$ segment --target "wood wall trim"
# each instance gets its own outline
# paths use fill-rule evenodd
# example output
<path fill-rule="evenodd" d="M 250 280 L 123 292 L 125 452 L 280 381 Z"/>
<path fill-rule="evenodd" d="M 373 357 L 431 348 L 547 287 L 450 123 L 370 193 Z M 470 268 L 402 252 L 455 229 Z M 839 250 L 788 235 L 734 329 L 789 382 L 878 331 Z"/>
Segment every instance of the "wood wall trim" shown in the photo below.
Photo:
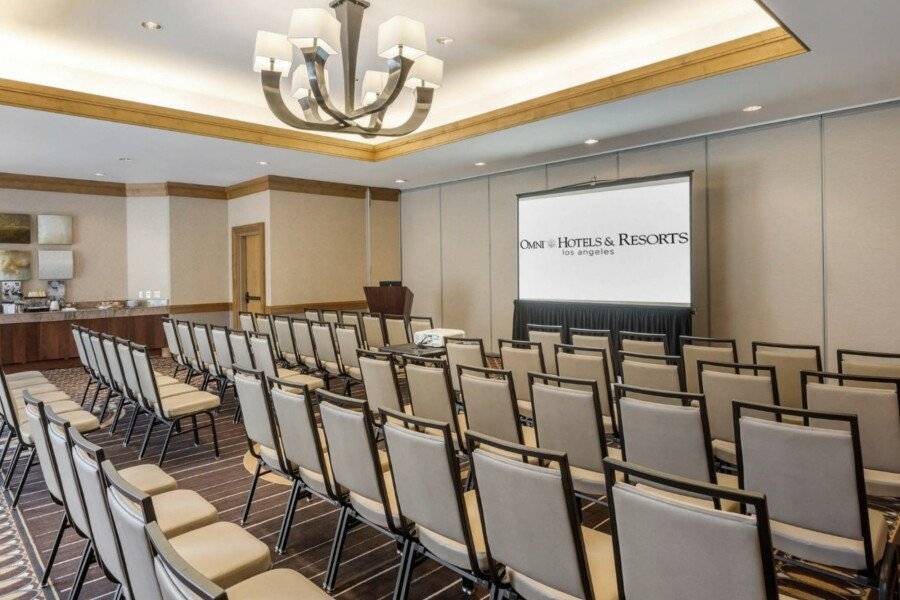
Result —
<path fill-rule="evenodd" d="M 382 188 L 377 188 L 373 187 L 369 188 L 370 192 L 370 197 L 372 200 L 398 202 L 400 199 L 400 189 Z"/>
<path fill-rule="evenodd" d="M 167 188 L 165 183 L 143 183 L 139 184 L 126 184 L 126 195 L 129 197 L 163 197 L 168 196 Z"/>
<path fill-rule="evenodd" d="M 334 310 L 357 310 L 361 311 L 366 310 L 368 306 L 366 300 L 349 300 L 347 301 L 337 301 L 315 302 L 298 304 L 266 306 L 266 312 L 273 315 L 282 314 L 297 313 L 302 312 L 307 309 Z"/>
<path fill-rule="evenodd" d="M 205 303 L 191 304 L 169 305 L 169 314 L 183 314 L 198 313 L 221 312 L 230 312 L 232 308 L 232 302 L 222 302 L 218 303 Z"/>
<path fill-rule="evenodd" d="M 224 200 L 228 200 L 227 188 L 219 186 L 186 183 L 174 182 L 166 182 L 165 185 L 168 196 L 194 198 L 198 198 Z"/>
<path fill-rule="evenodd" d="M 268 175 L 229 186 L 226 190 L 227 199 L 233 199 L 268 190 L 362 199 L 366 197 L 367 186 L 304 179 L 273 175 Z M 388 188 L 369 188 L 374 199 L 395 201 L 399 199 L 400 190 Z"/>
<path fill-rule="evenodd" d="M 226 139 L 365 161 L 382 161 L 473 137 L 495 132 L 597 105 L 807 52 L 808 48 L 784 26 L 771 29 L 526 101 L 376 145 L 346 139 L 257 124 L 18 81 L 0 79 L 0 104 Z"/>
<path fill-rule="evenodd" d="M 0 188 L 39 191 L 126 197 L 126 184 L 122 183 L 102 181 L 63 178 L 5 173 L 0 173 Z"/>

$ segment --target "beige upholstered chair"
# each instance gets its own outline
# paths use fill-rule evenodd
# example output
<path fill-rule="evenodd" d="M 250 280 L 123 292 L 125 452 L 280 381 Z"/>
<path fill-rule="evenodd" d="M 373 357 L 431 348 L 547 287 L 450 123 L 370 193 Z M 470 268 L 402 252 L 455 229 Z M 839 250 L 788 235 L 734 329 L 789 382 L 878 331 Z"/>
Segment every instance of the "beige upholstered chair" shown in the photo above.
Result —
<path fill-rule="evenodd" d="M 672 355 L 652 354 L 642 354 L 620 351 L 620 365 L 622 377 L 622 383 L 629 386 L 667 391 L 684 391 L 684 372 L 681 357 Z"/>
<path fill-rule="evenodd" d="M 462 576 L 464 589 L 471 594 L 476 583 L 494 589 L 496 578 L 490 574 L 475 490 L 464 492 L 460 476 L 460 465 L 455 452 L 456 436 L 449 423 L 426 418 L 408 416 L 402 413 L 382 409 L 381 413 L 384 426 L 385 443 L 390 459 L 390 468 L 395 489 L 398 514 L 414 524 L 414 536 L 413 552 L 434 560 Z M 410 581 L 411 566 L 395 593 L 396 597 L 406 597 Z"/>
<path fill-rule="evenodd" d="M 331 598 L 327 594 L 308 579 L 297 572 L 289 569 L 274 569 L 252 576 L 224 589 L 206 577 L 186 561 L 182 557 L 155 522 L 151 522 L 144 528 L 154 556 L 151 567 L 155 575 L 162 600 L 316 600 L 325 600 Z"/>
<path fill-rule="evenodd" d="M 607 479 L 622 477 L 647 482 L 655 487 L 674 490 L 679 496 L 675 498 L 661 496 L 647 489 L 620 482 L 613 485 L 608 498 L 611 525 L 614 541 L 619 600 L 651 598 L 662 600 L 712 600 L 726 598 L 730 600 L 775 600 L 788 597 L 779 594 L 772 554 L 772 543 L 766 498 L 761 494 L 736 490 L 673 476 L 629 462 L 606 459 Z M 713 504 L 725 506 L 743 504 L 752 508 L 751 515 L 739 515 L 714 509 Z M 678 499 L 692 496 L 705 496 L 707 506 L 690 505 Z"/>
<path fill-rule="evenodd" d="M 483 340 L 480 338 L 450 338 L 445 341 L 445 348 L 454 391 L 458 393 L 460 389 L 457 366 L 461 365 L 485 368 L 488 366 L 484 348 Z"/>
<path fill-rule="evenodd" d="M 357 354 L 366 395 L 366 402 L 370 411 L 374 414 L 381 408 L 399 411 L 405 411 L 393 355 L 387 353 L 358 349 Z"/>
<path fill-rule="evenodd" d="M 523 426 L 518 402 L 515 397 L 512 380 L 512 374 L 508 371 L 458 365 L 457 370 L 461 386 L 460 397 L 464 407 L 466 421 L 469 429 L 491 437 L 517 444 L 524 444 L 532 447 L 536 446 L 534 427 Z"/>
<path fill-rule="evenodd" d="M 309 321 L 297 318 L 291 318 L 291 325 L 295 347 L 295 353 L 298 358 L 297 362 L 302 370 L 316 372 L 322 369 L 316 358 L 316 352 Z"/>
<path fill-rule="evenodd" d="M 626 331 L 620 331 L 618 335 L 620 350 L 626 352 L 638 354 L 664 355 L 671 354 L 668 350 L 667 338 L 666 334 L 649 333 Z M 650 360 L 646 359 L 638 357 L 641 360 Z"/>
<path fill-rule="evenodd" d="M 101 337 L 102 350 L 109 368 L 113 387 L 119 398 L 110 429 L 110 436 L 115 433 L 123 410 L 128 405 L 135 411 L 139 410 L 139 402 L 136 395 L 129 387 L 125 377 L 125 374 L 117 348 L 118 339 L 113 336 L 104 334 Z"/>
<path fill-rule="evenodd" d="M 528 372 L 547 373 L 541 342 L 533 342 L 498 339 L 502 368 L 511 373 L 515 397 L 519 405 L 519 412 L 529 419 L 532 415 L 532 408 L 530 404 L 530 393 L 528 379 Z"/>
<path fill-rule="evenodd" d="M 325 385 L 325 380 L 289 369 L 279 368 L 276 363 L 273 344 L 270 335 L 259 333 L 247 333 L 246 340 L 249 345 L 253 360 L 249 369 L 241 364 L 236 364 L 234 368 L 241 368 L 247 370 L 260 370 L 269 378 L 278 377 L 295 383 L 304 385 L 312 389 L 316 389 Z"/>
<path fill-rule="evenodd" d="M 356 326 L 364 343 L 364 334 L 360 313 L 356 311 L 343 311 L 339 311 L 339 323 L 344 324 L 352 325 Z"/>
<path fill-rule="evenodd" d="M 361 317 L 364 336 L 368 348 L 375 350 L 386 345 L 386 334 L 384 328 L 384 324 L 380 315 L 376 313 L 363 313 Z"/>
<path fill-rule="evenodd" d="M 610 383 L 616 382 L 616 375 L 617 371 L 615 363 L 617 356 L 612 341 L 610 330 L 600 330 L 580 328 L 569 328 L 570 339 L 571 345 L 584 350 L 577 350 L 577 353 L 587 354 L 596 349 L 603 349 L 609 361 L 607 365 L 607 372 Z"/>
<path fill-rule="evenodd" d="M 273 329 L 271 315 L 264 313 L 253 313 L 254 325 L 254 332 L 264 334 L 273 335 Z"/>
<path fill-rule="evenodd" d="M 408 320 L 411 341 L 415 341 L 413 339 L 414 334 L 420 331 L 430 330 L 434 328 L 433 319 L 429 316 L 410 316 Z"/>
<path fill-rule="evenodd" d="M 760 365 L 770 365 L 775 367 L 777 374 L 780 405 L 791 408 L 798 408 L 802 407 L 800 376 L 800 371 L 822 371 L 821 351 L 819 346 L 774 343 L 753 341 L 752 345 L 753 363 Z"/>
<path fill-rule="evenodd" d="M 543 357 L 543 362 L 548 373 L 557 375 L 554 346 L 563 343 L 563 330 L 561 326 L 529 324 L 526 326 L 529 341 L 536 342 L 540 344 Z"/>
<path fill-rule="evenodd" d="M 328 448 L 328 456 L 335 483 L 348 492 L 342 506 L 331 555 L 323 587 L 327 592 L 334 589 L 349 520 L 359 521 L 384 534 L 404 547 L 397 579 L 402 579 L 412 564 L 412 543 L 409 526 L 398 512 L 393 482 L 390 473 L 383 471 L 374 436 L 374 422 L 366 402 L 318 389 L 319 408 Z"/>
<path fill-rule="evenodd" d="M 193 324 L 188 321 L 176 321 L 176 331 L 182 351 L 182 355 L 188 369 L 188 372 L 185 378 L 185 383 L 189 383 L 193 377 L 202 372 L 194 338 L 193 337 Z"/>
<path fill-rule="evenodd" d="M 457 413 L 456 408 L 455 395 L 453 391 L 448 364 L 444 359 L 402 356 L 407 365 L 405 369 L 412 413 L 418 417 L 450 424 L 454 445 L 457 450 L 464 450 L 464 437 L 467 426 L 465 414 Z"/>
<path fill-rule="evenodd" d="M 321 314 L 320 310 L 316 309 L 305 309 L 304 312 L 304 317 L 307 321 L 314 322 L 321 321 Z"/>
<path fill-rule="evenodd" d="M 91 346 L 91 350 L 96 358 L 97 363 L 102 384 L 106 389 L 107 393 L 98 418 L 102 422 L 105 418 L 106 413 L 110 403 L 113 398 L 118 398 L 121 402 L 121 395 L 120 391 L 117 387 L 112 375 L 112 369 L 105 351 L 102 340 L 102 334 L 95 332 L 90 332 L 89 339 Z M 93 411 L 93 403 L 89 411 Z"/>
<path fill-rule="evenodd" d="M 738 357 L 735 339 L 689 336 L 681 335 L 679 340 L 685 373 L 686 391 L 690 393 L 700 393 L 699 372 L 697 362 L 702 361 L 721 363 L 738 363 Z"/>
<path fill-rule="evenodd" d="M 310 327 L 313 338 L 317 359 L 323 370 L 323 375 L 326 389 L 330 388 L 329 384 L 332 377 L 342 378 L 342 368 L 334 336 L 333 325 L 327 322 L 322 321 L 310 323 Z"/>
<path fill-rule="evenodd" d="M 241 330 L 247 332 L 251 332 L 256 331 L 256 324 L 254 316 L 252 312 L 239 311 L 238 315 L 239 323 Z"/>
<path fill-rule="evenodd" d="M 864 375 L 887 378 L 900 379 L 900 353 L 887 353 L 841 349 L 837 349 L 838 372 L 843 374 Z M 854 386 L 861 387 L 877 387 L 882 384 L 872 381 L 857 381 Z M 891 388 L 891 384 L 886 384 L 886 388 Z"/>
<path fill-rule="evenodd" d="M 696 394 L 639 389 L 639 394 L 631 394 L 634 388 L 616 384 L 616 404 L 621 436 L 621 459 L 677 477 L 734 488 L 738 487 L 735 475 L 716 473 L 705 397 L 701 394 Z M 686 497 L 679 500 L 705 506 L 710 504 L 707 500 Z M 733 504 L 715 507 L 737 512 L 739 506 Z M 648 396 L 657 398 L 649 401 Z"/>
<path fill-rule="evenodd" d="M 86 399 L 90 387 L 96 384 L 96 379 L 90 364 L 87 353 L 82 340 L 82 333 L 83 327 L 74 323 L 71 327 L 71 332 L 81 366 L 88 378 L 81 402 L 82 406 Z M 25 380 L 39 380 L 36 382 L 42 382 L 43 377 L 37 371 L 15 374 Z M 12 383 L 12 378 L 9 382 Z"/>
<path fill-rule="evenodd" d="M 560 377 L 572 379 L 586 379 L 596 381 L 601 404 L 605 432 L 614 436 L 618 435 L 618 425 L 614 416 L 614 406 L 611 400 L 612 390 L 609 374 L 611 372 L 609 356 L 604 348 L 589 348 L 560 344 L 556 344 L 554 348 L 554 360 L 556 367 L 556 371 Z"/>
<path fill-rule="evenodd" d="M 183 369 L 187 369 L 188 365 L 186 359 L 182 354 L 181 343 L 177 332 L 175 319 L 168 317 L 162 317 L 162 325 L 165 338 L 166 338 L 167 348 L 172 359 L 176 364 L 175 370 L 173 376 L 177 376 L 179 371 Z"/>
<path fill-rule="evenodd" d="M 352 385 L 362 383 L 362 375 L 357 351 L 364 348 L 364 343 L 360 336 L 358 327 L 351 323 L 340 323 L 335 326 L 334 335 L 340 359 L 341 374 L 345 379 L 344 395 L 349 395 Z"/>
<path fill-rule="evenodd" d="M 339 312 L 336 310 L 321 310 L 321 321 L 324 322 L 329 323 L 333 326 L 340 323 Z"/>
<path fill-rule="evenodd" d="M 253 353 L 250 346 L 249 338 L 249 334 L 255 332 L 246 331 L 231 331 L 228 337 L 232 355 L 233 367 L 239 367 L 245 369 L 251 369 L 255 368 Z"/>
<path fill-rule="evenodd" d="M 777 374 L 774 367 L 737 363 L 713 363 L 700 360 L 698 368 L 700 391 L 705 397 L 714 457 L 730 465 L 736 465 L 732 402 L 737 401 L 766 405 L 779 405 Z M 758 413 L 757 418 L 775 418 L 769 413 Z"/>
<path fill-rule="evenodd" d="M 479 506 L 485 538 L 486 553 L 491 572 L 496 573 L 498 564 L 505 565 L 505 580 L 512 591 L 524 598 L 606 600 L 618 598 L 612 538 L 606 534 L 580 525 L 579 508 L 574 494 L 568 459 L 564 453 L 536 449 L 504 442 L 471 432 L 467 434 L 477 485 Z"/>
<path fill-rule="evenodd" d="M 82 339 L 82 343 L 86 351 L 90 368 L 94 375 L 96 385 L 94 393 L 90 404 L 87 408 L 88 412 L 93 412 L 96 403 L 101 393 L 105 390 L 109 392 L 109 383 L 101 368 L 100 361 L 94 343 L 94 339 L 97 333 L 84 327 L 80 332 Z"/>
<path fill-rule="evenodd" d="M 567 453 L 575 493 L 593 502 L 607 493 L 607 484 L 604 478 L 602 460 L 609 455 L 620 456 L 618 450 L 608 448 L 606 442 L 607 433 L 604 423 L 599 384 L 594 379 L 579 379 L 531 373 L 529 377 L 531 395 L 534 408 L 534 424 L 536 444 L 538 448 Z"/>
<path fill-rule="evenodd" d="M 285 367 L 294 368 L 298 366 L 293 329 L 291 326 L 291 317 L 287 315 L 279 315 L 272 318 L 272 326 L 274 333 L 276 348 L 276 354 Z"/>
<path fill-rule="evenodd" d="M 409 328 L 407 320 L 403 315 L 384 315 L 383 322 L 387 341 L 387 345 L 399 345 L 406 344 L 410 342 Z"/>
<path fill-rule="evenodd" d="M 208 389 L 210 382 L 215 382 L 218 394 L 222 399 L 228 379 L 224 371 L 218 363 L 211 333 L 211 325 L 204 323 L 194 323 L 192 328 L 199 364 L 204 376 L 204 380 L 201 389 Z"/>
<path fill-rule="evenodd" d="M 853 571 L 855 576 L 842 577 L 838 571 L 827 569 L 828 576 L 885 590 L 896 575 L 896 546 L 888 542 L 888 527 L 883 513 L 867 508 L 857 416 L 734 402 L 733 406 L 740 488 L 760 491 L 767 496 L 774 548 L 786 554 L 778 559 L 815 572 L 822 572 L 820 565 Z M 791 415 L 801 421 L 832 422 L 828 428 L 765 420 L 746 415 L 747 410 L 768 412 L 774 415 Z M 882 560 L 885 566 L 878 571 Z"/>
<path fill-rule="evenodd" d="M 900 498 L 900 378 L 875 377 L 863 375 L 828 373 L 816 373 L 803 371 L 800 376 L 803 387 L 803 408 L 817 412 L 831 412 L 856 415 L 858 420 L 864 476 L 867 495 L 877 498 Z M 810 426 L 847 428 L 841 422 L 812 420 Z"/>

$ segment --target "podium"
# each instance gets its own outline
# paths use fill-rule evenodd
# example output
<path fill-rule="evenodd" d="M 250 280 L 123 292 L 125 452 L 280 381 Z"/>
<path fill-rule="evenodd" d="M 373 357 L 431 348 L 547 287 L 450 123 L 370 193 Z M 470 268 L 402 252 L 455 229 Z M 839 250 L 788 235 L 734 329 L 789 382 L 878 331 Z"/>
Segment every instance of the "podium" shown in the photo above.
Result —
<path fill-rule="evenodd" d="M 368 306 L 370 312 L 385 315 L 402 315 L 409 318 L 414 295 L 410 289 L 404 286 L 392 286 L 370 286 L 364 287 L 364 291 Z"/>

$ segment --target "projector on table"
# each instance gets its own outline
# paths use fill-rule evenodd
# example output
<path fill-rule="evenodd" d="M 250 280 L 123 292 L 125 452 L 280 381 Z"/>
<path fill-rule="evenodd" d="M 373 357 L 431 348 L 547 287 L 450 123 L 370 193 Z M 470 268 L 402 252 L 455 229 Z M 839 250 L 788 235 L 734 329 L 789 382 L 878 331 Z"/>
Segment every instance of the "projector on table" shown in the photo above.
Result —
<path fill-rule="evenodd" d="M 446 329 L 438 328 L 419 331 L 414 333 L 413 340 L 416 345 L 427 347 L 444 347 L 446 338 L 459 337 L 465 336 L 465 331 L 456 329 Z"/>

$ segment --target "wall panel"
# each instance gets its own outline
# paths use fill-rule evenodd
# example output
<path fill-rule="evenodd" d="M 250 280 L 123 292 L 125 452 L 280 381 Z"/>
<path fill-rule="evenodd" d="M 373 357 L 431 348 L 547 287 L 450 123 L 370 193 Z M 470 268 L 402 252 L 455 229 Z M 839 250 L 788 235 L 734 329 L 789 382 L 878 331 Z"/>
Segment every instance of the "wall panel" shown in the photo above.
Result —
<path fill-rule="evenodd" d="M 402 255 L 402 278 L 404 283 L 414 294 L 412 313 L 419 315 L 429 315 L 433 317 L 436 326 L 442 323 L 441 221 L 440 187 L 431 187 L 402 193 L 401 201 Z"/>
<path fill-rule="evenodd" d="M 230 296 L 229 248 L 228 209 L 227 203 L 212 199 L 171 197 L 170 205 L 171 303 L 176 304 L 226 303 Z"/>
<path fill-rule="evenodd" d="M 371 245 L 371 271 L 369 281 L 374 285 L 383 280 L 401 280 L 400 233 L 400 203 L 392 201 L 381 201 L 371 200 L 369 211 L 369 222 Z"/>
<path fill-rule="evenodd" d="M 548 189 L 588 182 L 593 178 L 600 180 L 614 179 L 618 177 L 618 167 L 616 154 L 607 154 L 587 159 L 551 164 L 547 166 L 547 189 Z"/>
<path fill-rule="evenodd" d="M 171 298 L 170 227 L 170 201 L 168 197 L 135 197 L 123 199 L 127 206 L 127 251 L 126 298 L 137 298 L 140 290 L 159 290 L 162 298 Z"/>

